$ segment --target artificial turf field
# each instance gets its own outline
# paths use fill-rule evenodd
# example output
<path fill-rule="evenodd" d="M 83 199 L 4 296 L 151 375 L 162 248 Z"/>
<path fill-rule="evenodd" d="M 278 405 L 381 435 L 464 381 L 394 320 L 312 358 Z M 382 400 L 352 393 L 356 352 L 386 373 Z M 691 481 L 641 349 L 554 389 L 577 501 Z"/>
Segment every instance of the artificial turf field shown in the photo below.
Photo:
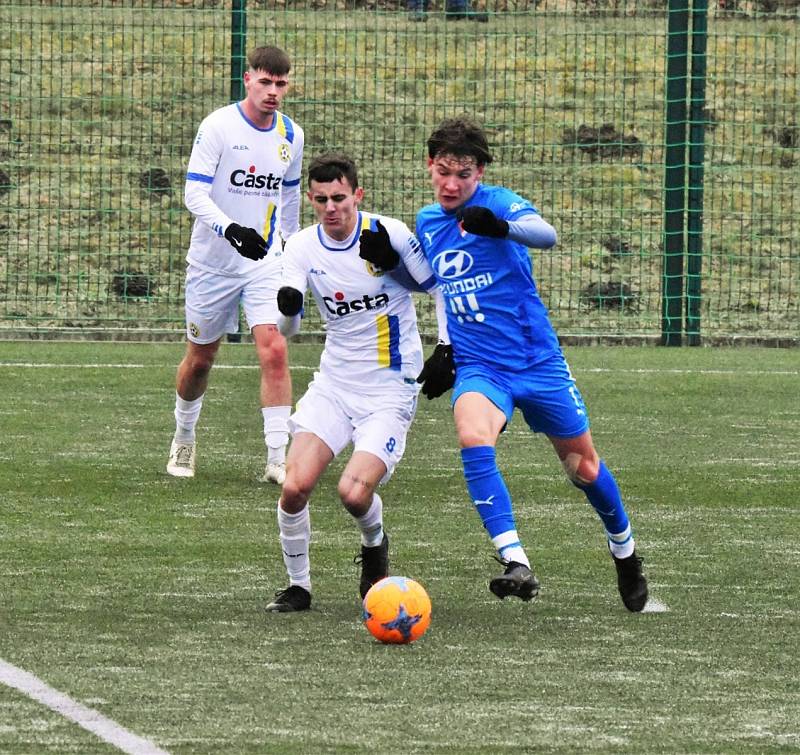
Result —
<path fill-rule="evenodd" d="M 486 590 L 499 567 L 464 489 L 448 401 L 421 401 L 404 460 L 382 493 L 394 573 L 414 577 L 427 588 L 434 607 L 429 633 L 411 646 L 382 646 L 360 624 L 356 529 L 336 498 L 337 461 L 312 497 L 313 611 L 298 615 L 267 615 L 262 607 L 286 581 L 274 522 L 277 488 L 256 482 L 264 466 L 253 347 L 223 345 L 198 428 L 198 474 L 192 481 L 169 478 L 164 470 L 173 424 L 174 375 L 182 344 L 0 342 L 0 659 L 165 751 L 177 753 L 238 753 L 787 752 L 800 750 L 800 356 L 796 350 L 575 347 L 564 349 L 590 411 L 596 445 L 621 484 L 657 609 L 634 616 L 622 607 L 598 518 L 567 480 L 546 440 L 529 433 L 518 415 L 501 440 L 497 456 L 516 504 L 518 528 L 543 586 L 537 602 L 499 601 Z M 113 753 L 121 749 L 6 683 L 0 683 L 0 753 Z M 291 346 L 296 397 L 301 394 L 319 357 L 318 345 Z"/>

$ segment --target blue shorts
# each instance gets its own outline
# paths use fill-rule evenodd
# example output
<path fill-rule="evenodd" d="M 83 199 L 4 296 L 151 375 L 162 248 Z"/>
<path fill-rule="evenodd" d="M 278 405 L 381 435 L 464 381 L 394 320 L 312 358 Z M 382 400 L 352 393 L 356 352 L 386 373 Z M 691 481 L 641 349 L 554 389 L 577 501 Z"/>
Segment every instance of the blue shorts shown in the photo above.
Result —
<path fill-rule="evenodd" d="M 559 353 L 523 372 L 498 372 L 488 365 L 472 364 L 458 367 L 452 398 L 452 405 L 465 392 L 476 392 L 485 396 L 505 414 L 507 422 L 510 422 L 515 408 L 519 408 L 531 430 L 560 438 L 576 437 L 589 429 L 589 422 L 587 410 L 564 357 Z"/>

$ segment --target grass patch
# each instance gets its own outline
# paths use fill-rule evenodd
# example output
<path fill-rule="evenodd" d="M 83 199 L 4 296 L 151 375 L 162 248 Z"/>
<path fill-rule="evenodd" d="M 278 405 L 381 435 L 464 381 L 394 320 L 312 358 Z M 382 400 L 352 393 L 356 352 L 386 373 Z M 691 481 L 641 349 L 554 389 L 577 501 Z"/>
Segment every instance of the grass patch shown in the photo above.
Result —
<path fill-rule="evenodd" d="M 465 492 L 447 401 L 421 402 L 403 462 L 382 492 L 395 572 L 420 580 L 433 598 L 433 622 L 424 639 L 409 647 L 384 647 L 374 641 L 359 622 L 356 530 L 336 499 L 337 461 L 312 498 L 314 610 L 303 616 L 266 615 L 261 608 L 285 581 L 275 522 L 276 489 L 255 482 L 264 462 L 253 347 L 224 346 L 200 422 L 198 477 L 174 480 L 163 472 L 172 429 L 173 378 L 183 348 L 176 344 L 0 343 L 4 439 L 0 462 L 3 515 L 0 519 L 1 657 L 172 752 L 621 752 L 764 752 L 800 747 L 798 689 L 798 526 L 800 412 L 796 405 L 797 363 L 792 350 L 569 348 L 568 357 L 589 408 L 597 447 L 619 478 L 655 595 L 669 607 L 668 613 L 628 615 L 618 597 L 599 522 L 561 472 L 552 450 L 516 417 L 501 442 L 498 456 L 517 507 L 518 525 L 544 588 L 534 605 L 497 601 L 486 589 L 497 565 Z M 91 735 L 6 688 L 0 688 L 0 750 L 29 752 L 107 752 Z M 296 397 L 305 390 L 320 347 L 295 345 L 291 352 Z"/>

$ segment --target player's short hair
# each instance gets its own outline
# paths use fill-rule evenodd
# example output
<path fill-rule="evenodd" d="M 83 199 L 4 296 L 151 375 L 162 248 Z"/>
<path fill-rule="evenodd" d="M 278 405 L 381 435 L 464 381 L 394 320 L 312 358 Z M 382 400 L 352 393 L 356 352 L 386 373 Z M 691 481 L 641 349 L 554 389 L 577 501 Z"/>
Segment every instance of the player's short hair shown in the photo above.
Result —
<path fill-rule="evenodd" d="M 308 185 L 313 181 L 320 183 L 327 183 L 346 178 L 353 190 L 358 189 L 358 179 L 357 168 L 354 160 L 344 153 L 330 152 L 315 157 L 310 164 L 308 170 Z"/>
<path fill-rule="evenodd" d="M 284 75 L 288 74 L 291 68 L 291 62 L 289 57 L 286 52 L 279 48 L 274 46 L 262 46 L 254 49 L 248 54 L 248 63 L 250 68 L 255 71 L 261 71 L 277 75 Z"/>
<path fill-rule="evenodd" d="M 479 167 L 491 163 L 493 159 L 486 136 L 482 128 L 468 114 L 455 117 L 446 119 L 432 132 L 427 142 L 428 154 L 430 159 L 445 155 L 451 155 L 457 157 L 473 157 Z"/>

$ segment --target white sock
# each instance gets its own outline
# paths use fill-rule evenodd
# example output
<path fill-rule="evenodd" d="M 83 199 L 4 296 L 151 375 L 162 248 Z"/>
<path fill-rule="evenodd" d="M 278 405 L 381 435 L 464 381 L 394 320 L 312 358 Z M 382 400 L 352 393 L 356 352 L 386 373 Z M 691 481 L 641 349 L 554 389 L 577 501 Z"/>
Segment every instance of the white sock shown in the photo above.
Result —
<path fill-rule="evenodd" d="M 189 401 L 182 399 L 176 392 L 176 397 L 174 415 L 176 423 L 176 428 L 174 439 L 179 442 L 195 442 L 195 427 L 201 412 L 204 394 L 194 400 Z"/>
<path fill-rule="evenodd" d="M 609 548 L 613 556 L 620 559 L 626 558 L 632 555 L 634 550 L 635 544 L 630 525 L 621 533 L 613 534 L 607 532 L 608 542 Z"/>
<path fill-rule="evenodd" d="M 356 521 L 361 531 L 361 544 L 366 547 L 374 547 L 380 545 L 383 539 L 382 502 L 381 498 L 377 493 L 373 493 L 372 503 L 366 513 L 360 517 L 356 517 Z"/>
<path fill-rule="evenodd" d="M 286 448 L 289 438 L 288 419 L 291 413 L 291 406 L 262 407 L 262 413 L 264 424 L 265 443 L 267 447 L 267 463 L 285 464 Z"/>
<path fill-rule="evenodd" d="M 518 534 L 516 530 L 510 530 L 493 537 L 492 541 L 499 555 L 504 561 L 521 563 L 530 568 L 530 563 L 526 554 L 519 540 Z"/>
<path fill-rule="evenodd" d="M 289 578 L 290 585 L 298 585 L 311 592 L 309 548 L 311 535 L 310 516 L 308 504 L 297 514 L 290 514 L 284 511 L 278 506 L 277 515 L 283 558 Z"/>

